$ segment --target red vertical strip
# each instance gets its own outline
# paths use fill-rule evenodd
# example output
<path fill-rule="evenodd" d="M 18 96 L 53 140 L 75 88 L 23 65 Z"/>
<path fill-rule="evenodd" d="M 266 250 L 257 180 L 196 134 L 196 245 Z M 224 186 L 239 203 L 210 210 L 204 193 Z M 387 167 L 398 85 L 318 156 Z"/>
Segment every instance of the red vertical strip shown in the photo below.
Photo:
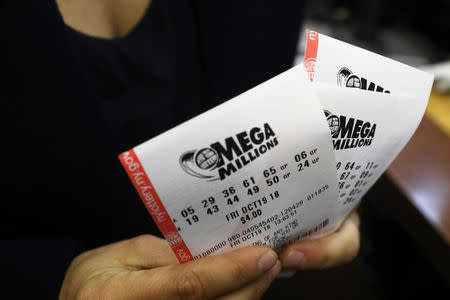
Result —
<path fill-rule="evenodd" d="M 317 56 L 319 35 L 317 32 L 307 29 L 307 35 L 305 52 L 304 61 L 304 66 L 309 75 L 311 82 L 314 80 L 315 65 L 317 61 Z"/>
<path fill-rule="evenodd" d="M 159 229 L 166 239 L 180 262 L 180 263 L 184 263 L 193 259 L 192 255 L 186 245 L 179 233 L 176 227 L 156 192 L 133 149 L 132 149 L 118 156 L 129 177 L 145 205 Z"/>

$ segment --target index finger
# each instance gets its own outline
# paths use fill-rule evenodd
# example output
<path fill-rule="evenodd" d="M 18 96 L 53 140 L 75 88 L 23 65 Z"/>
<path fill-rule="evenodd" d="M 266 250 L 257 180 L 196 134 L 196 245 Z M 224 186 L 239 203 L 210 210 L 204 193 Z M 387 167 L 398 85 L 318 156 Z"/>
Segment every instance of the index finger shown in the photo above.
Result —
<path fill-rule="evenodd" d="M 272 249 L 265 247 L 247 247 L 222 255 L 212 256 L 204 258 L 181 265 L 174 265 L 154 269 L 145 272 L 157 274 L 157 277 L 151 277 L 158 281 L 158 287 L 153 286 L 153 293 L 156 290 L 163 294 L 155 296 L 167 299 L 208 299 L 222 295 L 234 291 L 263 276 L 273 277 L 270 271 L 277 264 L 277 257 L 275 253 Z"/>
<path fill-rule="evenodd" d="M 127 266 L 139 269 L 150 269 L 167 265 L 180 264 L 166 240 L 160 238 L 155 236 L 146 234 L 128 240 L 122 241 L 112 245 L 115 249 L 111 253 L 118 262 L 123 266 Z"/>

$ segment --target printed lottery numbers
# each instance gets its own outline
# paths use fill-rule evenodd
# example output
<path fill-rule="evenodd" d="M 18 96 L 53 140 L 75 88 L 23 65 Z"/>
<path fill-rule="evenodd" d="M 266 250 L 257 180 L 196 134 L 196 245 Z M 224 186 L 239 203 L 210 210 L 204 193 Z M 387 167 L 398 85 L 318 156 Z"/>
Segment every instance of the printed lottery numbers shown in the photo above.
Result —
<path fill-rule="evenodd" d="M 195 210 L 192 207 L 192 205 L 181 211 L 181 215 L 190 226 L 199 221 L 199 217 L 195 214 Z"/>
<path fill-rule="evenodd" d="M 223 190 L 222 193 L 224 197 L 226 200 L 227 205 L 232 205 L 235 203 L 239 202 L 239 198 L 236 194 L 235 196 L 236 191 L 234 187 L 232 186 L 227 189 Z"/>
<path fill-rule="evenodd" d="M 304 159 L 308 158 L 307 157 L 306 151 L 302 151 L 300 154 L 296 154 L 294 158 L 295 158 L 295 160 L 298 164 L 297 163 L 298 170 L 299 172 L 303 170 L 305 168 L 309 167 L 309 161 Z"/>
<path fill-rule="evenodd" d="M 208 199 L 204 200 L 201 201 L 203 206 L 206 210 L 208 215 L 211 215 L 219 211 L 219 207 L 215 204 L 215 200 L 214 197 L 209 197 Z"/>
<path fill-rule="evenodd" d="M 345 170 L 353 170 L 354 166 L 355 166 L 355 162 L 348 162 L 345 166 Z"/>
<path fill-rule="evenodd" d="M 319 157 L 315 156 L 318 154 L 317 149 L 317 148 L 310 151 L 309 152 L 309 157 L 307 151 L 302 151 L 294 156 L 295 161 L 297 164 L 298 172 L 300 172 L 311 166 L 319 161 Z"/>
<path fill-rule="evenodd" d="M 368 162 L 366 166 L 366 169 L 373 169 L 371 168 L 375 169 L 379 166 L 377 165 L 373 162 Z"/>
<path fill-rule="evenodd" d="M 342 167 L 341 166 L 346 170 L 344 171 L 353 170 L 359 170 L 361 166 L 360 165 L 356 165 L 356 162 L 347 162 L 344 167 L 343 163 L 342 165 L 342 162 L 337 162 L 336 167 L 337 171 L 338 170 Z"/>
<path fill-rule="evenodd" d="M 344 180 L 348 178 L 351 173 L 349 172 L 343 172 L 340 176 L 340 180 Z"/>
<path fill-rule="evenodd" d="M 371 161 L 367 162 L 362 162 L 359 164 L 349 161 L 351 162 L 337 162 L 336 166 L 337 170 L 343 170 L 339 174 L 339 178 L 338 187 L 341 192 L 340 193 L 339 197 L 342 198 L 346 197 L 344 202 L 341 204 L 348 204 L 352 203 L 358 199 L 357 195 L 363 192 L 365 187 L 368 183 L 368 181 L 373 175 L 372 171 L 376 169 L 378 166 L 375 162 Z M 357 171 L 353 173 L 351 171 Z"/>
<path fill-rule="evenodd" d="M 276 170 L 274 166 L 273 166 L 268 169 L 263 170 L 263 174 L 266 179 L 266 183 L 269 187 L 279 182 L 279 178 L 276 174 Z"/>
<path fill-rule="evenodd" d="M 250 196 L 251 196 L 259 192 L 260 190 L 258 186 L 258 185 L 254 184 L 256 183 L 253 177 L 248 178 L 250 179 L 246 179 L 243 181 L 243 185 L 246 189 L 247 187 L 247 195 Z"/>
<path fill-rule="evenodd" d="M 329 186 L 327 185 L 325 185 L 319 188 L 315 191 L 312 193 L 308 195 L 307 194 L 306 200 L 310 201 L 311 200 L 313 199 L 329 188 Z"/>
<path fill-rule="evenodd" d="M 280 195 L 279 191 L 275 191 L 273 192 L 268 195 L 249 203 L 249 204 L 241 208 L 241 212 L 244 214 L 240 219 L 242 224 L 246 224 L 249 221 L 260 216 L 262 216 L 262 211 L 261 207 L 265 205 L 270 201 L 268 200 L 274 200 L 280 197 Z M 236 213 L 237 216 L 240 213 Z"/>

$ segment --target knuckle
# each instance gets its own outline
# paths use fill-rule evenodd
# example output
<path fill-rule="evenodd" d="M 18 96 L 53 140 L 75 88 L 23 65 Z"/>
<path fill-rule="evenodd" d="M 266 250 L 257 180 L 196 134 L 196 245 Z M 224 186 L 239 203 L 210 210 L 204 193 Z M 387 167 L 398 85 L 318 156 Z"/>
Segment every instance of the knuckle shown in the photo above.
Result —
<path fill-rule="evenodd" d="M 175 292 L 178 297 L 183 300 L 194 299 L 202 299 L 205 294 L 205 286 L 199 275 L 195 270 L 191 269 L 184 272 L 180 275 L 178 279 L 176 284 L 176 288 Z"/>
<path fill-rule="evenodd" d="M 121 242 L 116 245 L 116 250 L 121 254 L 120 256 L 124 257 L 128 257 L 130 254 L 142 251 L 142 249 L 148 249 L 149 245 L 152 245 L 154 241 L 155 237 L 151 235 L 147 234 L 144 234 L 127 240 L 122 243 L 123 242 Z"/>
<path fill-rule="evenodd" d="M 351 261 L 357 257 L 360 247 L 360 239 L 359 234 L 355 236 L 350 243 L 348 243 L 346 259 L 346 263 L 347 262 Z"/>
<path fill-rule="evenodd" d="M 89 250 L 89 251 L 84 252 L 76 256 L 72 261 L 72 265 L 77 266 L 78 266 L 85 263 L 90 258 L 95 254 L 93 250 Z"/>
<path fill-rule="evenodd" d="M 140 245 L 144 245 L 151 239 L 151 235 L 147 234 L 144 234 L 128 240 L 129 246 L 131 246 L 133 248 L 139 248 Z"/>
<path fill-rule="evenodd" d="M 89 266 L 89 262 L 93 256 L 96 256 L 91 251 L 87 251 L 87 252 L 82 253 L 75 257 L 70 264 L 68 270 L 67 269 L 67 274 L 77 273 L 82 272 Z"/>

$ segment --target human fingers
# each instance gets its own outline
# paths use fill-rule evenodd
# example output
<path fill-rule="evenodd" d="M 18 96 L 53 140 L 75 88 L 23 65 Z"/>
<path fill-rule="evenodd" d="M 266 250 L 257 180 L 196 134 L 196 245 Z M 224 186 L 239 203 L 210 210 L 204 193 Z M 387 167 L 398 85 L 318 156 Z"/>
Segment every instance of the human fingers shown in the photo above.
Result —
<path fill-rule="evenodd" d="M 278 261 L 272 268 L 271 270 L 267 272 L 266 276 L 261 276 L 260 278 L 241 289 L 235 291 L 231 293 L 215 299 L 220 300 L 249 300 L 260 299 L 269 287 L 275 278 L 279 273 L 281 269 L 281 263 Z"/>
<path fill-rule="evenodd" d="M 349 262 L 355 258 L 359 250 L 360 239 L 359 232 L 359 215 L 354 211 L 343 223 L 341 227 L 335 232 L 329 235 L 319 239 L 302 241 L 293 244 L 285 248 L 280 254 L 280 258 L 283 268 L 290 269 L 300 269 L 304 270 L 311 269 L 323 269 Z"/>
<path fill-rule="evenodd" d="M 155 236 L 146 234 L 114 244 L 113 243 L 114 249 L 111 253 L 114 257 L 114 259 L 124 266 L 132 267 L 138 269 L 150 269 L 162 266 L 177 264 L 179 264 L 178 260 L 166 240 L 160 238 Z"/>
<path fill-rule="evenodd" d="M 67 271 L 60 293 L 60 299 L 74 299 L 80 294 L 92 299 L 98 298 L 119 299 L 135 299 L 127 295 L 128 290 L 132 290 L 141 291 L 140 287 L 130 279 L 136 276 L 136 271 L 149 269 L 164 265 L 175 264 L 179 263 L 166 241 L 157 237 L 149 235 L 143 235 L 138 237 L 122 241 L 107 245 L 84 252 L 75 258 Z"/>
<path fill-rule="evenodd" d="M 165 266 L 153 269 L 134 273 L 132 280 L 134 285 L 138 285 L 140 288 L 139 295 L 146 295 L 154 297 L 156 299 L 209 299 L 230 293 L 243 288 L 261 277 L 267 277 L 268 272 L 277 264 L 277 256 L 270 248 L 264 247 L 246 247 L 226 254 L 207 257 L 180 265 Z M 258 282 L 257 287 L 263 290 L 263 284 Z"/>

